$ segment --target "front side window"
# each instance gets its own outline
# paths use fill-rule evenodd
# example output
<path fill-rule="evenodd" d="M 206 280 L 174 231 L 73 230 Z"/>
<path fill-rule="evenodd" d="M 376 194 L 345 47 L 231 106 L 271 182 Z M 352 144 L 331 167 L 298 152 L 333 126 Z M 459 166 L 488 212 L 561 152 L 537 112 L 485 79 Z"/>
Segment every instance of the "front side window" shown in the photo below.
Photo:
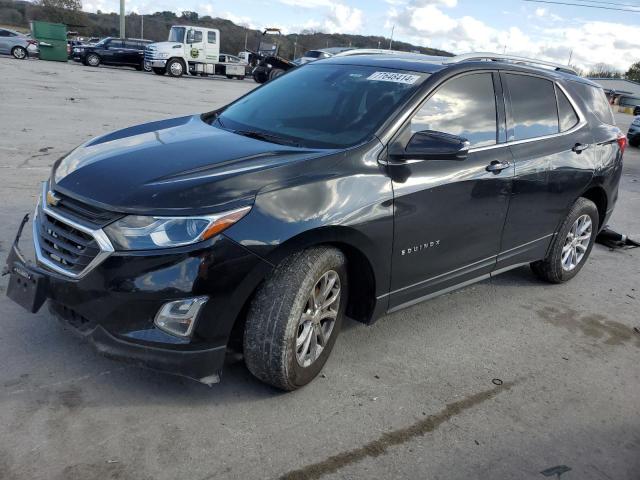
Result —
<path fill-rule="evenodd" d="M 347 65 L 311 64 L 307 67 L 292 70 L 276 80 L 268 83 L 226 108 L 212 123 L 216 127 L 239 132 L 256 132 L 290 140 L 305 147 L 322 148 L 343 148 L 355 145 L 372 138 L 377 129 L 398 110 L 428 77 L 428 73 L 385 69 L 378 67 Z"/>
<path fill-rule="evenodd" d="M 187 37 L 187 43 L 192 44 L 197 43 L 201 43 L 203 38 L 203 34 L 202 31 L 194 30 L 190 30 Z"/>
<path fill-rule="evenodd" d="M 559 133 L 559 128 L 558 114 L 554 86 L 551 81 L 537 77 L 515 74 L 504 74 L 511 98 L 512 121 L 515 140 L 524 140 Z"/>
<path fill-rule="evenodd" d="M 564 93 L 560 88 L 556 88 L 558 104 L 558 112 L 560 123 L 560 131 L 564 132 L 569 130 L 577 124 L 579 120 L 578 116 L 566 95 Z"/>
<path fill-rule="evenodd" d="M 213 44 L 214 44 L 218 41 L 217 40 L 216 32 L 213 31 L 209 31 L 207 34 L 207 39 L 208 43 Z"/>
<path fill-rule="evenodd" d="M 473 148 L 497 144 L 497 120 L 495 96 L 492 75 L 491 73 L 480 73 L 461 76 L 447 82 L 423 105 L 411 121 L 411 129 L 413 133 L 428 130 L 446 133 L 462 137 L 468 140 Z"/>
<path fill-rule="evenodd" d="M 123 41 L 119 39 L 111 39 L 106 45 L 110 48 L 115 49 L 119 48 L 123 48 Z"/>

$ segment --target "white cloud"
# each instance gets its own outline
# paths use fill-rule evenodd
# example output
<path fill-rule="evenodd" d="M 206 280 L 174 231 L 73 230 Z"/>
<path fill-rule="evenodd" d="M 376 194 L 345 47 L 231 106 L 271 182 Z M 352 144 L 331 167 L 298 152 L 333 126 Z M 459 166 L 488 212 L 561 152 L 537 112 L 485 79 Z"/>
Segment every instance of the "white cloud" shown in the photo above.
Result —
<path fill-rule="evenodd" d="M 586 69 L 598 63 L 606 63 L 620 70 L 626 70 L 630 64 L 640 58 L 640 42 L 630 42 L 635 36 L 636 27 L 610 22 L 583 22 L 560 28 L 547 20 L 556 20 L 546 9 L 538 9 L 535 16 L 545 19 L 546 24 L 538 29 L 534 38 L 515 27 L 504 29 L 496 29 L 475 18 L 468 16 L 455 18 L 444 12 L 438 5 L 448 6 L 447 0 L 437 1 L 413 0 L 402 8 L 392 7 L 388 12 L 389 18 L 386 26 L 396 25 L 396 32 L 403 35 L 413 42 L 444 49 L 456 53 L 479 51 L 503 52 L 566 63 L 572 52 L 572 64 Z"/>
<path fill-rule="evenodd" d="M 287 32 L 292 31 L 310 30 L 329 33 L 357 33 L 362 29 L 363 23 L 363 11 L 357 8 L 337 3 L 333 3 L 328 8 L 323 20 L 311 19 L 300 26 L 295 27 L 291 26 L 286 28 Z"/>
<path fill-rule="evenodd" d="M 286 5 L 305 8 L 309 8 L 328 7 L 332 6 L 334 2 L 332 2 L 329 0 L 278 0 L 282 3 Z"/>

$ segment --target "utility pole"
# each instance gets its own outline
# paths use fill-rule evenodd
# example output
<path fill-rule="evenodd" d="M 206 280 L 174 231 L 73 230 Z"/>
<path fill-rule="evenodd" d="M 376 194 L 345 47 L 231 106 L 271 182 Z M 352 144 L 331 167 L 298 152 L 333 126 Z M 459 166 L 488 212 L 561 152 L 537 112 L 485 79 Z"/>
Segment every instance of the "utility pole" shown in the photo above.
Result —
<path fill-rule="evenodd" d="M 248 32 L 249 31 L 245 31 L 245 36 L 244 47 L 244 51 L 248 50 L 247 49 Z"/>
<path fill-rule="evenodd" d="M 141 14 L 141 39 L 145 38 L 144 37 L 144 16 L 145 15 Z"/>
<path fill-rule="evenodd" d="M 297 45 L 298 36 L 296 34 L 296 37 L 294 41 L 294 48 L 293 57 L 294 61 L 296 59 Z"/>
<path fill-rule="evenodd" d="M 392 28 L 391 35 L 389 45 L 389 50 L 391 50 L 392 46 L 394 30 L 395 29 L 395 25 L 394 24 Z"/>
<path fill-rule="evenodd" d="M 573 52 L 573 48 L 570 52 L 569 59 L 567 65 L 571 65 L 572 56 Z"/>
<path fill-rule="evenodd" d="M 125 38 L 125 0 L 120 0 L 120 38 Z"/>

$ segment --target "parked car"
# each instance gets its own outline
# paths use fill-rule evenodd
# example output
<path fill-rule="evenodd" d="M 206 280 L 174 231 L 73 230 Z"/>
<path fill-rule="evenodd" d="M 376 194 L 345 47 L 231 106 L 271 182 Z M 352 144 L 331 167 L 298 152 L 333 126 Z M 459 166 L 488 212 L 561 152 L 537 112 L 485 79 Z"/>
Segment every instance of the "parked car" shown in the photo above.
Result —
<path fill-rule="evenodd" d="M 547 282 L 562 283 L 575 277 L 587 261 L 598 232 L 607 222 L 616 203 L 626 139 L 615 123 L 602 88 L 565 67 L 517 57 L 478 54 L 437 61 L 411 54 L 405 56 L 369 55 L 330 58 L 296 69 L 212 112 L 128 127 L 86 142 L 54 164 L 50 178 L 44 182 L 33 222 L 36 261 L 28 261 L 19 248 L 21 225 L 7 261 L 8 296 L 33 313 L 48 299 L 51 311 L 88 338 L 101 353 L 212 384 L 218 381 L 228 345 L 242 349 L 248 369 L 258 378 L 285 391 L 302 387 L 320 373 L 336 341 L 345 315 L 369 325 L 384 314 L 523 265 Z"/>
<path fill-rule="evenodd" d="M 108 37 L 93 45 L 89 45 L 73 48 L 73 60 L 80 62 L 88 66 L 96 67 L 102 64 L 108 65 L 125 66 L 130 66 L 142 71 L 145 67 L 144 56 L 144 51 L 146 46 L 153 42 L 149 40 L 139 39 L 123 39 Z"/>
<path fill-rule="evenodd" d="M 640 116 L 636 116 L 632 122 L 629 128 L 627 133 L 627 137 L 629 144 L 635 147 L 640 146 Z"/>
<path fill-rule="evenodd" d="M 79 40 L 67 40 L 67 49 L 68 57 L 73 60 L 74 55 L 74 51 L 79 52 L 81 48 L 82 50 L 86 45 L 85 43 Z"/>
<path fill-rule="evenodd" d="M 30 56 L 38 55 L 39 51 L 37 41 L 29 37 L 29 35 L 8 29 L 0 28 L 0 54 L 9 54 L 18 59 L 26 59 Z"/>
<path fill-rule="evenodd" d="M 633 111 L 633 115 L 636 116 L 640 115 L 640 105 L 638 105 L 634 107 Z"/>
<path fill-rule="evenodd" d="M 350 47 L 333 47 L 329 48 L 313 50 L 310 50 L 304 53 L 303 56 L 293 62 L 299 65 L 322 59 L 329 58 L 339 53 L 351 50 L 353 49 Z"/>

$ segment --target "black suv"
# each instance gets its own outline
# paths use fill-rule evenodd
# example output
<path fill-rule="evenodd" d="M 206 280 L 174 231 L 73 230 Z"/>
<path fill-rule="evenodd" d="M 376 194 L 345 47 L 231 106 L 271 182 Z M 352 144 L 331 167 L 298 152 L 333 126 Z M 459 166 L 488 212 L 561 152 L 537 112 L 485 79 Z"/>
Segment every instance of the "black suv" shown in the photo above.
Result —
<path fill-rule="evenodd" d="M 102 353 L 209 383 L 218 381 L 228 344 L 241 346 L 248 369 L 260 379 L 287 391 L 302 386 L 317 376 L 332 350 L 345 314 L 368 325 L 385 314 L 528 263 L 541 279 L 557 284 L 575 277 L 587 260 L 598 232 L 606 222 L 616 202 L 626 140 L 616 125 L 602 88 L 562 68 L 520 59 L 465 56 L 448 60 L 409 54 L 336 57 L 293 70 L 216 111 L 134 126 L 90 140 L 54 164 L 51 176 L 43 185 L 33 224 L 36 261 L 31 263 L 20 253 L 18 237 L 8 259 L 9 297 L 35 313 L 48 298 L 51 310 L 85 335 Z"/>
<path fill-rule="evenodd" d="M 83 63 L 85 65 L 96 67 L 100 64 L 122 66 L 130 66 L 142 71 L 144 67 L 144 48 L 153 41 L 141 39 L 124 39 L 107 37 L 94 45 L 80 46 L 74 47 L 71 53 L 73 60 Z"/>

